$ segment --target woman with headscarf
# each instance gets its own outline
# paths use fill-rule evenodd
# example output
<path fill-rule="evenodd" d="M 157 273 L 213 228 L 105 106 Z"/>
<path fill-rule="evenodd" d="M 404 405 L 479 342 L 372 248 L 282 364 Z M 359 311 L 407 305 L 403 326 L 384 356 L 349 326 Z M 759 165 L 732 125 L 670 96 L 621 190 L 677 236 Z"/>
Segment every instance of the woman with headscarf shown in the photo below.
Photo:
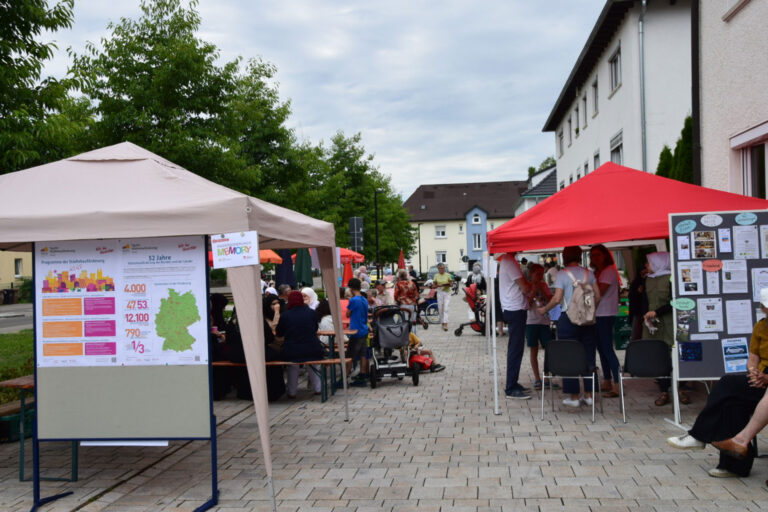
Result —
<path fill-rule="evenodd" d="M 275 333 L 276 337 L 283 340 L 279 355 L 282 360 L 296 362 L 302 362 L 320 359 L 323 355 L 323 348 L 317 336 L 318 324 L 315 312 L 306 305 L 302 293 L 298 291 L 292 291 L 289 296 L 287 307 L 285 312 L 281 314 Z M 286 367 L 287 379 L 287 393 L 290 398 L 295 398 L 298 387 L 298 365 L 291 365 Z M 316 394 L 320 393 L 320 379 L 315 369 L 309 369 L 308 376 L 312 387 Z"/>
<path fill-rule="evenodd" d="M 280 348 L 276 341 L 275 333 L 280 319 L 281 302 L 276 294 L 266 294 L 262 299 L 264 326 L 265 361 L 280 360 Z M 276 366 L 266 366 L 266 375 L 268 398 L 270 402 L 279 399 L 285 392 L 285 383 L 283 379 L 283 372 L 282 367 Z M 247 375 L 245 379 L 247 382 Z"/>
<path fill-rule="evenodd" d="M 655 252 L 647 255 L 647 266 L 648 272 L 645 282 L 645 290 L 647 298 L 649 311 L 644 315 L 643 334 L 643 339 L 659 339 L 665 341 L 671 348 L 674 342 L 672 308 L 670 304 L 672 297 L 670 275 L 671 275 L 670 256 L 668 252 Z M 669 389 L 671 382 L 669 378 L 658 379 L 659 389 L 661 393 L 654 403 L 658 406 L 662 406 L 670 402 Z M 690 403 L 690 399 L 684 391 L 679 391 L 680 403 L 686 404 Z"/>
<path fill-rule="evenodd" d="M 301 292 L 304 302 L 310 309 L 315 310 L 319 304 L 318 297 L 316 293 L 313 289 L 309 287 L 301 288 Z"/>

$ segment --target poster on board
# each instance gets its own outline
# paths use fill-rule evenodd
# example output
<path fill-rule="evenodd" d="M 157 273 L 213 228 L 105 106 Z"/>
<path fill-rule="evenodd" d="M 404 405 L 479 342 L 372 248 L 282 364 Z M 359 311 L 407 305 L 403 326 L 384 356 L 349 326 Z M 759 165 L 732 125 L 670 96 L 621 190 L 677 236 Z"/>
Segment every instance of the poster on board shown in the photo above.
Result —
<path fill-rule="evenodd" d="M 759 303 L 760 289 L 768 287 L 768 210 L 747 211 L 684 213 L 670 215 L 670 233 L 674 241 L 671 245 L 673 285 L 673 305 L 678 307 L 675 316 L 675 338 L 677 345 L 678 376 L 683 379 L 718 378 L 727 373 L 745 372 L 749 340 L 755 323 L 761 318 Z"/>
<path fill-rule="evenodd" d="M 37 366 L 42 367 L 73 366 L 190 365 L 208 364 L 208 312 L 206 290 L 205 239 L 200 236 L 46 242 L 35 244 L 35 307 Z"/>

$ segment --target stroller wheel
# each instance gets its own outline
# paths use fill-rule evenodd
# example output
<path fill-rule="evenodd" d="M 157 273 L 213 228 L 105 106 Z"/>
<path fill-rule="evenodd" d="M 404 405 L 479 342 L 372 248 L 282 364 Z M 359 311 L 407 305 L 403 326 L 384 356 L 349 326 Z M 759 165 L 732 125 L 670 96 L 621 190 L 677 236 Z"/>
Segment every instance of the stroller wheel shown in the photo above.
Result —
<path fill-rule="evenodd" d="M 420 320 L 421 325 L 424 330 L 427 330 L 429 327 L 429 323 L 425 317 L 421 317 Z"/>
<path fill-rule="evenodd" d="M 463 331 L 462 327 L 458 328 L 454 331 L 455 336 L 461 336 Z"/>
<path fill-rule="evenodd" d="M 415 362 L 414 362 L 411 367 L 413 384 L 414 386 L 418 386 L 419 382 L 419 377 L 422 367 L 421 363 Z"/>
<path fill-rule="evenodd" d="M 371 389 L 375 389 L 377 386 L 377 372 L 372 366 L 369 370 L 369 374 L 370 382 Z"/>

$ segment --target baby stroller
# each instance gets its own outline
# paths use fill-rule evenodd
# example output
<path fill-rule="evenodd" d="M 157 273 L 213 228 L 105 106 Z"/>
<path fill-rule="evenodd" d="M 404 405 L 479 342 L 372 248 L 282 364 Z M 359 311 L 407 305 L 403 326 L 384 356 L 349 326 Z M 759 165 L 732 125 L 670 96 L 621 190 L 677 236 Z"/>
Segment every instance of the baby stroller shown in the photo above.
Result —
<path fill-rule="evenodd" d="M 486 324 L 485 297 L 480 294 L 475 283 L 464 288 L 464 298 L 474 315 L 474 320 L 462 324 L 453 332 L 457 336 L 461 336 L 464 326 L 469 326 L 477 333 L 485 334 Z"/>
<path fill-rule="evenodd" d="M 408 351 L 409 337 L 411 330 L 410 311 L 399 306 L 380 306 L 374 308 L 372 324 L 374 334 L 371 344 L 370 370 L 369 371 L 371 388 L 376 388 L 379 381 L 386 377 L 395 377 L 400 381 L 406 376 L 411 376 L 415 387 L 419 382 L 420 364 L 416 362 L 410 364 Z"/>

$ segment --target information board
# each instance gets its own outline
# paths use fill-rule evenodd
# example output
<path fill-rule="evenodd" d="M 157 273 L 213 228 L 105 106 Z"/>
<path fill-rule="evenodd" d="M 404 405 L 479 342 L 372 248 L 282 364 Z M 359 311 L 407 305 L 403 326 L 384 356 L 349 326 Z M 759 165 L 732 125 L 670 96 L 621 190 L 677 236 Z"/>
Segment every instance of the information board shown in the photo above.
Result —
<path fill-rule="evenodd" d="M 40 439 L 181 438 L 210 437 L 208 342 L 208 307 L 204 236 L 177 237 L 46 242 L 35 244 L 35 341 L 39 435 Z"/>
<path fill-rule="evenodd" d="M 716 379 L 728 373 L 746 372 L 749 342 L 754 324 L 763 316 L 759 302 L 760 288 L 768 288 L 768 211 L 707 212 L 670 215 L 670 233 L 672 249 L 672 282 L 679 379 Z"/>

